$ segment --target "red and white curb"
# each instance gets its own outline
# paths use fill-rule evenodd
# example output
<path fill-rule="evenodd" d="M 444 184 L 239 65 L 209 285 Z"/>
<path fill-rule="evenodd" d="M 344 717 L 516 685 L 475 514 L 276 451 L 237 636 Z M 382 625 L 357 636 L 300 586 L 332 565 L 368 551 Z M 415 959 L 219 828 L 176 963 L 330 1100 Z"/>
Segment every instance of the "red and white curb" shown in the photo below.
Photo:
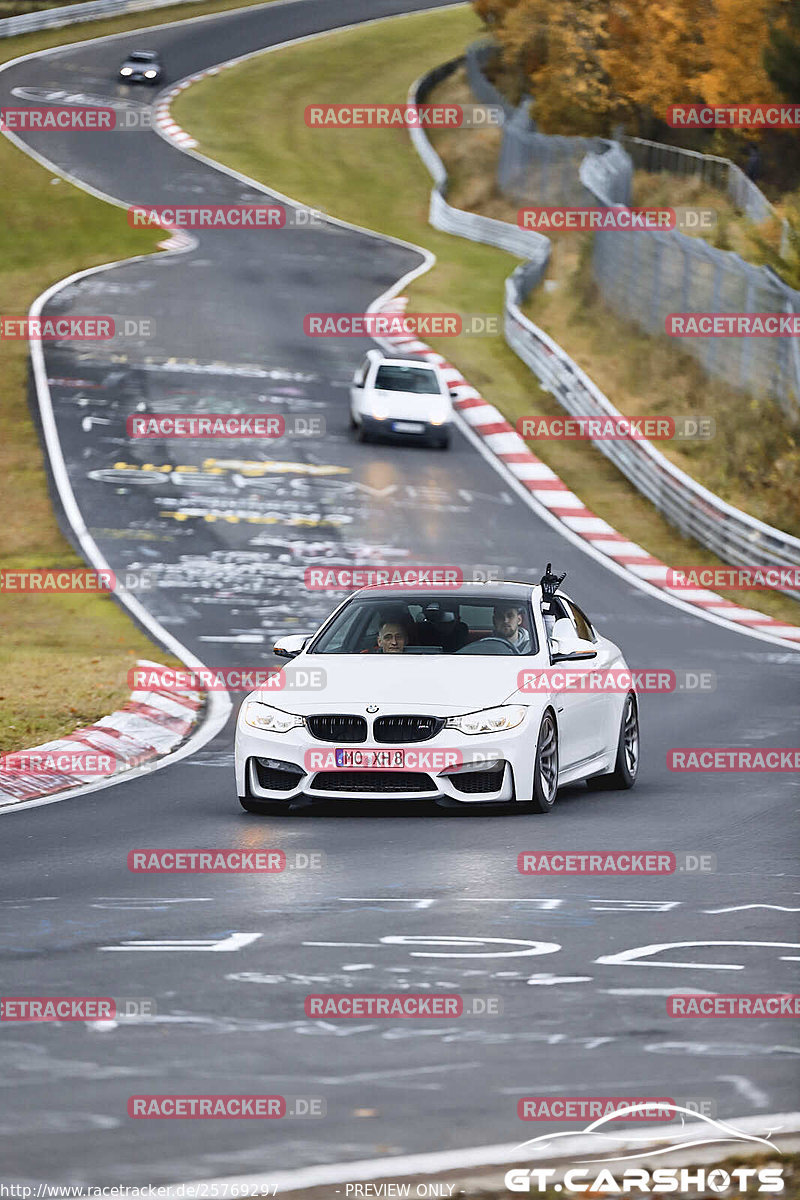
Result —
<path fill-rule="evenodd" d="M 193 148 L 197 146 L 197 141 L 177 124 L 171 114 L 170 109 L 173 100 L 184 90 L 193 84 L 207 77 L 219 74 L 228 64 L 215 66 L 185 78 L 171 88 L 160 94 L 159 98 L 154 107 L 154 124 L 167 139 L 182 148 Z"/>
<path fill-rule="evenodd" d="M 197 724 L 203 707 L 202 695 L 197 691 L 149 689 L 132 691 L 130 698 L 119 710 L 87 727 L 81 728 L 63 737 L 19 753 L 34 758 L 38 764 L 35 771 L 0 770 L 0 809 L 98 781 L 97 775 L 67 773 L 59 769 L 58 760 L 78 752 L 111 756 L 115 763 L 113 771 L 106 778 L 114 778 L 173 752 L 191 733 Z M 163 669 L 160 665 L 141 659 L 137 665 Z"/>
<path fill-rule="evenodd" d="M 487 447 L 508 469 L 539 503 L 572 532 L 641 580 L 684 602 L 724 620 L 800 644 L 800 628 L 724 599 L 711 590 L 668 587 L 670 567 L 637 544 L 630 541 L 586 507 L 580 498 L 543 462 L 532 453 L 525 442 L 498 409 L 485 400 L 464 378 L 456 367 L 415 336 L 382 337 L 402 352 L 416 355 L 438 365 L 448 385 L 458 393 L 453 405 Z M 397 297 L 380 308 L 383 313 L 397 315 L 404 313 L 408 297 Z"/>

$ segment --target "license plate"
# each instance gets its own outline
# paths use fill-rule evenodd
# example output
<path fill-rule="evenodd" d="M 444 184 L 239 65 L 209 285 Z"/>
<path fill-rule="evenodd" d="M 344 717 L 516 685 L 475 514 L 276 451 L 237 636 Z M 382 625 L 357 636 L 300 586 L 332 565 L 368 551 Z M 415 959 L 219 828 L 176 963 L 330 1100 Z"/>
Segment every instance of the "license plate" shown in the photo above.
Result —
<path fill-rule="evenodd" d="M 420 423 L 397 421 L 393 423 L 393 431 L 400 433 L 423 433 L 425 429 L 425 425 Z"/>
<path fill-rule="evenodd" d="M 335 754 L 336 767 L 357 770 L 388 769 L 403 769 L 405 762 L 405 749 L 388 748 L 386 749 L 336 749 Z"/>

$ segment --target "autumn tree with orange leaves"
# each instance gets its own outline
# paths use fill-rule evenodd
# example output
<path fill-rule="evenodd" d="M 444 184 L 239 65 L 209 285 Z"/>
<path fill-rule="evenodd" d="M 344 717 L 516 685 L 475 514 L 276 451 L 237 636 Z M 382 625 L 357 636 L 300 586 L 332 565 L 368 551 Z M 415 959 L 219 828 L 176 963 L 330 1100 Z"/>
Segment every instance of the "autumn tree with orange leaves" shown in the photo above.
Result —
<path fill-rule="evenodd" d="M 500 47 L 502 68 L 521 76 L 534 100 L 533 115 L 543 132 L 580 133 L 607 132 L 619 120 L 640 133 L 650 133 L 670 105 L 680 103 L 760 103 L 782 99 L 768 71 L 771 28 L 788 21 L 788 10 L 797 6 L 796 0 L 473 0 L 475 9 Z"/>

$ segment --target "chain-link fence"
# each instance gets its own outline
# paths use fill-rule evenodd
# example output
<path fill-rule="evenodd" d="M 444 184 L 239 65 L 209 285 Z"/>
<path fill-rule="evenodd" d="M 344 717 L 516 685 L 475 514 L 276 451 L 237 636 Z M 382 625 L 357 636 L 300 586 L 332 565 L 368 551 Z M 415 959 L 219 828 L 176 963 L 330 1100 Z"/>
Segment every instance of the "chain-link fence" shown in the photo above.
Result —
<path fill-rule="evenodd" d="M 666 318 L 672 313 L 800 313 L 800 294 L 782 283 L 773 272 L 676 230 L 661 232 L 608 230 L 594 233 L 593 271 L 603 296 L 617 312 L 653 334 L 665 334 Z M 756 222 L 776 214 L 759 189 L 730 160 L 625 137 L 622 145 L 599 138 L 573 138 L 538 133 L 529 117 L 529 101 L 525 101 L 506 119 L 497 176 L 502 193 L 520 204 L 580 206 L 630 204 L 633 166 L 696 175 L 727 192 L 732 201 Z M 800 413 L 800 345 L 795 337 L 682 337 L 680 347 L 700 360 L 708 372 L 740 388 L 775 398 L 787 413 Z M 494 88 L 483 75 L 491 48 L 485 42 L 474 45 L 466 57 L 469 81 L 482 77 L 484 87 Z"/>
<path fill-rule="evenodd" d="M 624 135 L 619 139 L 637 168 L 653 173 L 663 172 L 688 178 L 696 178 L 727 194 L 732 204 L 757 225 L 769 219 L 781 220 L 773 206 L 753 181 L 730 159 Z M 781 222 L 783 229 L 787 229 L 786 222 Z"/>

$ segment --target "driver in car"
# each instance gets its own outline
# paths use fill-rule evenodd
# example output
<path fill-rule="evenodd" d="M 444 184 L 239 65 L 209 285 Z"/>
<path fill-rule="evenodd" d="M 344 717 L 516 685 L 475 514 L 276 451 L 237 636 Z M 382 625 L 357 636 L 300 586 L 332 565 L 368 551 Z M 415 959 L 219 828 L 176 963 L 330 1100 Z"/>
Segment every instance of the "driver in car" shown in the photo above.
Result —
<path fill-rule="evenodd" d="M 529 632 L 523 627 L 523 610 L 520 606 L 503 604 L 494 606 L 493 615 L 494 636 L 500 637 L 508 641 L 517 653 L 525 654 L 531 650 L 531 638 Z"/>
<path fill-rule="evenodd" d="M 378 652 L 386 654 L 404 653 L 409 641 L 409 632 L 404 622 L 398 619 L 389 618 L 382 621 L 379 627 L 377 638 Z"/>

